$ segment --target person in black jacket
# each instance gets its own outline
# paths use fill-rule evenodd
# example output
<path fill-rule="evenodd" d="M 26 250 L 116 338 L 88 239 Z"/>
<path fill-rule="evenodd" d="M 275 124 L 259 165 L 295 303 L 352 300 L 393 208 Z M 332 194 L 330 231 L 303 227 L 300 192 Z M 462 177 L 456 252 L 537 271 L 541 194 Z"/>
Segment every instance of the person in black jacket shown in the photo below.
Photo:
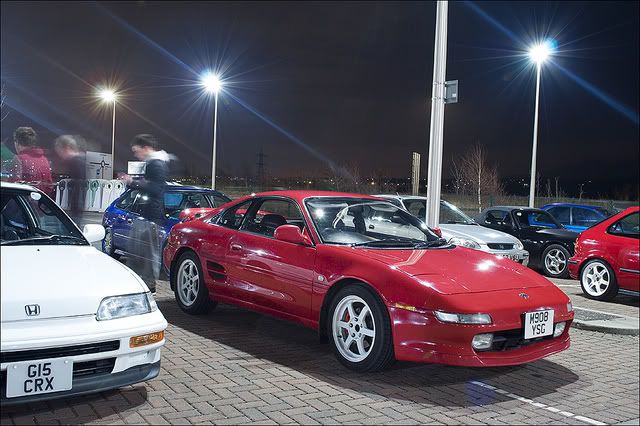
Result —
<path fill-rule="evenodd" d="M 139 134 L 131 142 L 131 149 L 135 158 L 140 161 L 145 161 L 145 171 L 142 179 L 133 179 L 125 174 L 123 178 L 130 187 L 138 189 L 139 193 L 135 201 L 135 208 L 139 216 L 132 224 L 129 252 L 132 256 L 128 264 L 145 281 L 151 292 L 155 294 L 156 284 L 161 266 L 161 259 L 159 233 L 159 229 L 165 219 L 164 202 L 164 190 L 168 174 L 168 163 L 171 157 L 164 151 L 158 150 L 158 144 L 154 137 L 148 134 Z"/>

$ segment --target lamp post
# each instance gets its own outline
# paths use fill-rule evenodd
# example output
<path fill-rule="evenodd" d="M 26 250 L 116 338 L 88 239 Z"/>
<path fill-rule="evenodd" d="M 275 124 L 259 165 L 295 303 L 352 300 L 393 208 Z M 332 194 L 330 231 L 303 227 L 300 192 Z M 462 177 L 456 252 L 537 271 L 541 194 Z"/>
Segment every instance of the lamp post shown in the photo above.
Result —
<path fill-rule="evenodd" d="M 529 52 L 529 56 L 536 66 L 536 90 L 535 107 L 533 133 L 533 140 L 530 183 L 529 207 L 533 208 L 534 206 L 536 175 L 537 139 L 538 132 L 539 100 L 540 89 L 541 71 L 543 62 L 550 56 L 551 52 L 549 44 L 545 42 L 532 47 Z"/>
<path fill-rule="evenodd" d="M 216 164 L 217 142 L 217 125 L 218 97 L 219 93 L 222 88 L 222 82 L 216 74 L 209 73 L 202 77 L 201 83 L 206 91 L 214 96 L 214 107 L 213 130 L 213 142 L 212 165 L 212 177 L 211 188 L 215 190 L 216 182 Z"/>
<path fill-rule="evenodd" d="M 99 96 L 103 102 L 108 103 L 112 103 L 113 108 L 112 111 L 112 160 L 111 158 L 112 165 L 113 175 L 115 175 L 115 134 L 116 114 L 115 116 L 116 109 L 117 93 L 110 89 L 105 89 L 100 91 Z"/>

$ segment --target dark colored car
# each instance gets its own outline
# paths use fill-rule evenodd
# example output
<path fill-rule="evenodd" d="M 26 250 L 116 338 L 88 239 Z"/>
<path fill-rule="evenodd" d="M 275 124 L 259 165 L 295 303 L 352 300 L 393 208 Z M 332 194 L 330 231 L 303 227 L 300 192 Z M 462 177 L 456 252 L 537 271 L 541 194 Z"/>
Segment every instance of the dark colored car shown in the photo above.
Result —
<path fill-rule="evenodd" d="M 577 241 L 575 255 L 569 261 L 569 268 L 571 276 L 580 280 L 583 291 L 587 297 L 598 300 L 609 300 L 614 298 L 619 292 L 629 294 L 640 295 L 640 207 L 632 207 L 592 227 L 581 234 Z"/>
<path fill-rule="evenodd" d="M 581 232 L 611 216 L 611 212 L 604 208 L 595 206 L 575 204 L 565 203 L 556 203 L 543 206 L 542 209 L 547 211 L 559 222 L 567 229 L 576 232 Z"/>
<path fill-rule="evenodd" d="M 480 225 L 511 234 L 520 240 L 530 255 L 529 266 L 536 266 L 541 268 L 545 275 L 556 278 L 565 278 L 569 276 L 568 265 L 568 259 L 574 254 L 574 244 L 579 234 L 566 229 L 550 214 L 545 210 L 523 207 L 492 207 L 484 210 L 478 217 L 477 221 Z"/>
<path fill-rule="evenodd" d="M 145 199 L 138 189 L 129 188 L 104 211 L 103 222 L 106 232 L 102 245 L 102 251 L 116 258 L 122 255 L 127 255 L 127 248 L 133 221 L 140 217 L 141 206 Z M 160 224 L 160 234 L 159 239 L 162 243 L 162 248 L 166 243 L 166 239 L 172 227 L 180 221 L 179 216 L 183 210 L 191 208 L 211 208 L 218 207 L 232 200 L 220 192 L 209 189 L 189 186 L 175 185 L 166 185 L 164 198 L 165 210 L 165 218 L 164 223 Z"/>

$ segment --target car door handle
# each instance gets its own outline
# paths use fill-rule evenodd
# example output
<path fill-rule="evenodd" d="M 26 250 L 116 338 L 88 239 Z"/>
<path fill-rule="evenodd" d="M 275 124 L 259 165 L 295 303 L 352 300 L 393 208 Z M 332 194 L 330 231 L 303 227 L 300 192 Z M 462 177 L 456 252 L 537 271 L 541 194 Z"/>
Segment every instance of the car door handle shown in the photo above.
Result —
<path fill-rule="evenodd" d="M 231 244 L 230 248 L 231 248 L 232 251 L 242 251 L 242 246 L 238 244 Z"/>
<path fill-rule="evenodd" d="M 373 229 L 371 230 L 375 229 L 374 225 L 369 225 L 369 229 Z"/>
<path fill-rule="evenodd" d="M 134 219 L 128 218 L 126 220 L 128 224 L 132 224 L 133 220 Z"/>

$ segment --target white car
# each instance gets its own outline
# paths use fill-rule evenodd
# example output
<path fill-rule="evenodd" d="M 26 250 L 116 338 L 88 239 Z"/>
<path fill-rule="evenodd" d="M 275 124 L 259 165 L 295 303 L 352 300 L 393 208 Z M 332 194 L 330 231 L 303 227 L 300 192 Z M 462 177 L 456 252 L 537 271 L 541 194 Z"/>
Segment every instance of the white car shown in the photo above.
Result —
<path fill-rule="evenodd" d="M 1 319 L 0 358 L 0 404 L 5 405 L 103 391 L 152 379 L 159 374 L 161 352 L 167 323 L 145 283 L 131 270 L 89 244 L 105 237 L 102 225 L 86 225 L 82 232 L 51 199 L 38 190 L 25 185 L 3 183 L 0 188 Z"/>
<path fill-rule="evenodd" d="M 439 225 L 443 237 L 453 244 L 483 251 L 489 253 L 509 258 L 526 266 L 529 261 L 529 254 L 518 239 L 506 233 L 483 227 L 479 225 L 455 206 L 441 199 Z M 406 210 L 424 221 L 426 205 L 426 197 L 393 195 L 376 195 Z M 393 226 L 391 219 L 380 217 L 375 217 L 370 219 L 375 227 L 375 221 L 381 222 L 387 222 L 387 226 Z"/>

